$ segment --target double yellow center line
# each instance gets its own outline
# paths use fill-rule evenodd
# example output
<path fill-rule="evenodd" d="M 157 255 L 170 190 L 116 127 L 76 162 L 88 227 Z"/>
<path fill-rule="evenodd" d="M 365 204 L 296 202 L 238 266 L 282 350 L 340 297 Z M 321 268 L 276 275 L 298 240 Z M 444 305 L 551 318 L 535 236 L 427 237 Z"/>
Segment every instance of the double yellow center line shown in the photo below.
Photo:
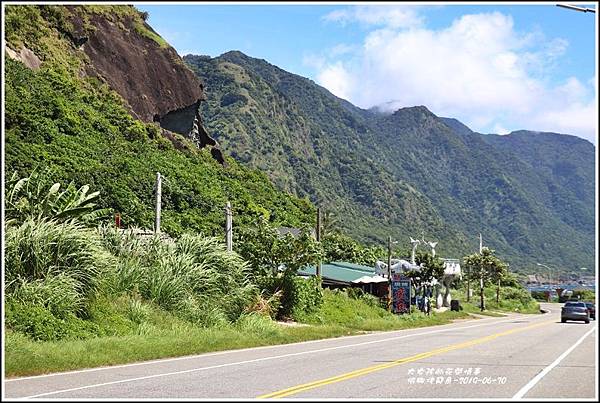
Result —
<path fill-rule="evenodd" d="M 330 384 L 339 382 L 403 364 L 416 361 L 451 351 L 465 348 L 490 341 L 503 336 L 547 325 L 551 323 L 555 323 L 555 320 L 550 320 L 521 328 L 517 328 L 461 343 L 456 344 L 440 348 L 405 358 L 400 359 L 387 363 L 372 366 L 346 373 L 337 376 L 300 385 L 274 392 L 262 395 L 257 397 L 258 399 L 267 398 L 281 398 Z"/>

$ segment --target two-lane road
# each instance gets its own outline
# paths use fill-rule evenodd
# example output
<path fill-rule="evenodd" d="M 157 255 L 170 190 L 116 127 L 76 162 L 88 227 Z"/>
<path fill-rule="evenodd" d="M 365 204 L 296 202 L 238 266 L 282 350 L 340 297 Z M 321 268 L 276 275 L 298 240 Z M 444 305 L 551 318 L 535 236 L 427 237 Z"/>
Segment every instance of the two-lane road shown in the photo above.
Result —
<path fill-rule="evenodd" d="M 194 398 L 198 399 L 223 398 L 345 399 L 484 398 L 577 398 L 594 400 L 597 396 L 596 322 L 560 324 L 560 304 L 542 304 L 552 312 L 542 315 L 524 315 L 512 314 L 506 317 L 461 321 L 441 326 L 371 334 L 285 345 L 238 350 L 42 376 L 4 380 L 4 398 L 61 399 L 86 398 Z"/>

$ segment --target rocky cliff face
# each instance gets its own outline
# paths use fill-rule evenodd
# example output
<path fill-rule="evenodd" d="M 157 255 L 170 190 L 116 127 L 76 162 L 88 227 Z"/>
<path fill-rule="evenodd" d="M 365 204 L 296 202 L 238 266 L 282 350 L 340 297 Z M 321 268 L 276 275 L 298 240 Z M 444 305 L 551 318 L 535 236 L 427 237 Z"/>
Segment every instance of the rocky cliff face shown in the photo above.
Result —
<path fill-rule="evenodd" d="M 71 20 L 74 30 L 72 36 L 77 39 L 83 38 L 81 48 L 89 58 L 88 73 L 102 77 L 106 82 L 126 100 L 135 116 L 146 122 L 158 121 L 170 112 L 188 107 L 195 104 L 203 98 L 203 84 L 181 61 L 175 50 L 167 45 L 162 45 L 149 36 L 144 36 L 144 31 L 156 34 L 144 21 L 142 26 L 134 17 L 127 15 L 118 18 L 110 14 L 88 14 L 86 22 L 81 16 L 80 9 L 71 8 Z M 188 128 L 191 130 L 191 121 Z"/>
<path fill-rule="evenodd" d="M 136 14 L 126 14 L 118 16 L 110 13 L 94 13 L 81 16 L 85 9 L 80 7 L 69 7 L 70 19 L 73 29 L 68 35 L 76 46 L 80 47 L 91 62 L 86 67 L 86 74 L 100 77 L 127 101 L 133 115 L 144 122 L 157 122 L 164 129 L 187 136 L 200 148 L 207 146 L 217 146 L 216 141 L 210 137 L 204 128 L 199 112 L 200 104 L 204 99 L 203 84 L 182 61 L 174 49 L 161 39 L 157 33 Z M 218 156 L 216 160 L 223 161 L 220 150 L 216 149 L 211 153 Z"/>

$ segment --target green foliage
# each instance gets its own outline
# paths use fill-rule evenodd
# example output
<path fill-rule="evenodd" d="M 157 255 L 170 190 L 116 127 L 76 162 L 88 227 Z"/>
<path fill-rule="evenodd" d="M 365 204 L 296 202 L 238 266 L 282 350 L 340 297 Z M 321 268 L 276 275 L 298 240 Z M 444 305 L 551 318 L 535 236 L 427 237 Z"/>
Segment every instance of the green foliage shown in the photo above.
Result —
<path fill-rule="evenodd" d="M 268 275 L 257 279 L 260 287 L 265 290 L 266 294 L 270 296 L 281 294 L 281 296 L 277 298 L 278 308 L 274 317 L 280 319 L 294 318 L 297 319 L 314 312 L 319 308 L 322 302 L 322 294 L 321 279 L 316 277 L 304 278 L 295 275 L 294 273 L 288 271 L 273 275 Z"/>
<path fill-rule="evenodd" d="M 412 279 L 413 285 L 417 288 L 431 283 L 433 279 L 437 279 L 441 278 L 444 272 L 444 262 L 439 258 L 433 257 L 432 254 L 425 252 L 417 252 L 415 256 L 415 263 L 421 266 L 421 269 L 417 271 L 410 271 L 406 272 L 406 276 Z"/>
<path fill-rule="evenodd" d="M 236 253 L 226 251 L 225 246 L 215 238 L 189 234 L 185 234 L 174 242 L 155 237 L 144 239 L 134 236 L 132 230 L 122 232 L 104 226 L 101 231 L 109 249 L 120 258 L 109 288 L 113 293 L 132 292 L 138 293 L 146 300 L 151 301 L 164 309 L 178 313 L 183 317 L 202 325 L 207 325 L 235 320 L 244 310 L 253 299 L 257 291 L 254 285 L 250 283 L 249 267 Z M 215 323 L 211 317 L 218 318 Z"/>
<path fill-rule="evenodd" d="M 494 255 L 495 251 L 487 247 L 483 247 L 481 252 L 464 257 L 464 259 L 467 276 L 472 280 L 478 281 L 484 288 L 488 285 L 492 284 L 496 285 L 496 302 L 500 304 L 500 285 L 503 279 L 507 278 L 508 274 L 508 265 L 504 262 Z M 480 307 L 482 311 L 485 309 L 485 298 L 483 290 L 480 287 Z M 514 283 L 510 276 L 508 282 Z M 530 293 L 527 293 L 528 298 L 531 299 Z"/>
<path fill-rule="evenodd" d="M 322 246 L 324 250 L 324 258 L 325 262 L 342 261 L 371 266 L 374 266 L 375 262 L 382 259 L 387 255 L 383 247 L 369 246 L 364 246 L 350 237 L 337 232 L 332 232 L 322 237 Z"/>
<path fill-rule="evenodd" d="M 110 213 L 110 209 L 98 209 L 96 202 L 99 196 L 99 191 L 88 193 L 90 185 L 85 185 L 77 189 L 72 181 L 64 190 L 60 190 L 61 183 L 54 183 L 51 179 L 51 171 L 37 166 L 28 177 L 18 178 L 15 171 L 7 182 L 6 211 L 6 225 L 21 224 L 28 219 L 39 220 L 43 218 L 52 219 L 57 221 L 74 220 L 93 226 L 98 220 L 105 217 Z"/>
<path fill-rule="evenodd" d="M 79 291 L 80 286 L 79 282 L 65 272 L 61 272 L 57 274 L 50 275 L 42 279 L 30 280 L 19 280 L 20 282 L 12 286 L 13 290 L 8 298 L 15 303 L 27 306 L 40 306 L 46 308 L 56 317 L 63 317 L 71 315 L 75 315 L 82 312 L 84 307 L 85 301 L 84 297 Z"/>
<path fill-rule="evenodd" d="M 39 41 L 42 36 L 48 32 L 43 27 L 39 7 L 32 5 L 7 5 L 5 9 L 5 29 L 7 34 L 6 38 L 7 42 L 17 48 L 25 41 L 28 43 L 34 43 Z"/>
<path fill-rule="evenodd" d="M 47 341 L 65 339 L 83 339 L 96 336 L 98 332 L 98 327 L 94 323 L 83 320 L 71 314 L 66 315 L 62 318 L 53 315 L 51 311 L 40 305 L 26 305 L 19 303 L 10 303 L 6 305 L 5 316 L 5 323 L 8 328 L 24 333 L 32 339 L 38 341 Z"/>
<path fill-rule="evenodd" d="M 546 293 L 543 291 L 532 291 L 531 293 L 531 297 L 536 300 L 538 301 L 542 301 L 546 302 L 547 300 Z"/>
<path fill-rule="evenodd" d="M 242 228 L 234 234 L 234 243 L 236 250 L 251 266 L 256 275 L 276 274 L 280 268 L 287 272 L 294 274 L 301 268 L 319 261 L 322 257 L 322 250 L 320 245 L 311 234 L 308 226 L 301 227 L 300 234 L 296 237 L 289 233 L 281 236 L 276 228 L 272 226 L 263 218 L 259 218 L 255 222 L 253 227 Z"/>
<path fill-rule="evenodd" d="M 471 280 L 478 280 L 483 279 L 484 287 L 489 284 L 493 284 L 507 276 L 507 272 L 508 266 L 504 262 L 494 255 L 495 251 L 486 247 L 483 247 L 481 254 L 478 253 L 470 255 L 464 257 L 465 271 L 470 276 Z"/>
<path fill-rule="evenodd" d="M 6 228 L 5 239 L 5 290 L 10 293 L 27 283 L 29 288 L 33 287 L 43 293 L 44 287 L 34 286 L 28 282 L 39 280 L 48 280 L 54 278 L 54 285 L 65 285 L 69 288 L 77 290 L 80 295 L 87 296 L 95 291 L 99 276 L 111 262 L 110 256 L 100 247 L 100 241 L 97 235 L 75 223 L 61 223 L 45 220 L 36 221 L 29 219 L 20 226 Z M 69 276 L 74 283 L 66 282 L 64 278 L 60 281 L 53 277 L 64 274 Z"/>
<path fill-rule="evenodd" d="M 581 290 L 573 290 L 573 294 L 572 294 L 571 298 L 579 299 L 582 301 L 587 301 L 594 302 L 595 300 L 595 292 L 591 290 L 585 289 Z"/>
<path fill-rule="evenodd" d="M 255 219 L 258 211 L 268 211 L 270 222 L 277 225 L 299 226 L 303 223 L 314 221 L 314 207 L 308 202 L 277 191 L 263 173 L 246 169 L 228 158 L 229 167 L 225 169 L 213 160 L 208 150 L 195 151 L 193 146 L 186 152 L 180 152 L 161 136 L 153 124 L 144 125 L 130 116 L 119 98 L 111 91 L 91 79 L 82 81 L 64 72 L 43 68 L 37 72 L 31 71 L 18 62 L 8 59 L 6 63 L 6 165 L 8 173 L 16 172 L 17 178 L 27 177 L 42 160 L 53 171 L 52 182 L 72 183 L 76 190 L 87 184 L 93 189 L 101 192 L 96 204 L 99 209 L 109 208 L 121 215 L 123 226 L 151 227 L 153 220 L 153 190 L 156 171 L 164 175 L 162 229 L 175 237 L 186 231 L 203 232 L 212 235 L 221 235 L 224 222 L 223 207 L 228 200 L 233 204 L 236 226 L 250 225 Z"/>
<path fill-rule="evenodd" d="M 146 24 L 142 22 L 136 22 L 134 26 L 136 31 L 143 36 L 157 43 L 161 48 L 166 48 L 170 45 L 159 35 L 155 32 Z"/>
<path fill-rule="evenodd" d="M 262 315 L 255 313 L 243 314 L 236 322 L 235 325 L 242 333 L 251 334 L 255 334 L 260 337 L 271 338 L 281 334 L 282 330 L 276 323 L 271 320 L 269 316 Z"/>

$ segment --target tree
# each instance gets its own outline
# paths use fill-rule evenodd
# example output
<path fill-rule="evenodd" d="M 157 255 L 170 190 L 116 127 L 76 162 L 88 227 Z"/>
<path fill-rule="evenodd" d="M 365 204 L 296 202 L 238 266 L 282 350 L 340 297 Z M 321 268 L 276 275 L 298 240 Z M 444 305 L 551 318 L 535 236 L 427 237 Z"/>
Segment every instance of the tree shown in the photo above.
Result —
<path fill-rule="evenodd" d="M 370 246 L 364 246 L 359 243 L 350 237 L 337 232 L 328 234 L 323 237 L 321 242 L 323 247 L 324 258 L 325 262 L 342 261 L 373 266 L 377 260 L 385 256 L 385 251 L 382 247 Z"/>
<path fill-rule="evenodd" d="M 296 274 L 299 269 L 310 264 L 316 264 L 322 257 L 322 249 L 320 243 L 312 236 L 308 227 L 302 228 L 300 234 L 296 237 L 290 234 L 283 236 L 262 217 L 256 220 L 254 227 L 247 228 L 241 228 L 236 234 L 237 239 L 235 243 L 237 252 L 250 263 L 256 274 L 264 276 L 269 274 L 276 275 L 281 267 L 285 274 Z"/>
<path fill-rule="evenodd" d="M 322 236 L 326 236 L 332 234 L 339 233 L 339 222 L 337 218 L 333 212 L 329 211 L 325 211 L 322 217 L 321 226 Z"/>
<path fill-rule="evenodd" d="M 426 286 L 430 285 L 434 279 L 438 279 L 442 277 L 444 272 L 444 264 L 442 260 L 427 252 L 418 252 L 415 257 L 415 263 L 421 266 L 421 270 L 407 271 L 406 276 L 412 279 L 412 282 L 416 290 L 421 289 L 423 298 L 425 296 Z"/>
<path fill-rule="evenodd" d="M 485 311 L 484 291 L 484 287 L 491 283 L 497 283 L 497 300 L 499 300 L 499 293 L 500 283 L 507 273 L 507 269 L 508 265 L 494 255 L 495 251 L 486 247 L 483 247 L 481 253 L 477 253 L 470 255 L 464 257 L 465 266 L 471 279 L 480 281 L 480 307 L 481 311 Z"/>
<path fill-rule="evenodd" d="M 322 300 L 321 278 L 317 277 L 306 280 L 297 277 L 298 270 L 308 265 L 315 265 L 322 257 L 322 246 L 312 235 L 309 227 L 303 227 L 299 235 L 295 236 L 288 234 L 281 236 L 277 229 L 273 228 L 264 217 L 260 217 L 251 228 L 240 228 L 237 232 L 237 239 L 234 244 L 238 253 L 249 262 L 253 270 L 255 282 L 269 295 L 274 296 L 280 293 L 280 305 L 277 312 L 277 317 L 282 318 L 291 315 L 298 310 L 306 312 L 318 308 Z"/>

